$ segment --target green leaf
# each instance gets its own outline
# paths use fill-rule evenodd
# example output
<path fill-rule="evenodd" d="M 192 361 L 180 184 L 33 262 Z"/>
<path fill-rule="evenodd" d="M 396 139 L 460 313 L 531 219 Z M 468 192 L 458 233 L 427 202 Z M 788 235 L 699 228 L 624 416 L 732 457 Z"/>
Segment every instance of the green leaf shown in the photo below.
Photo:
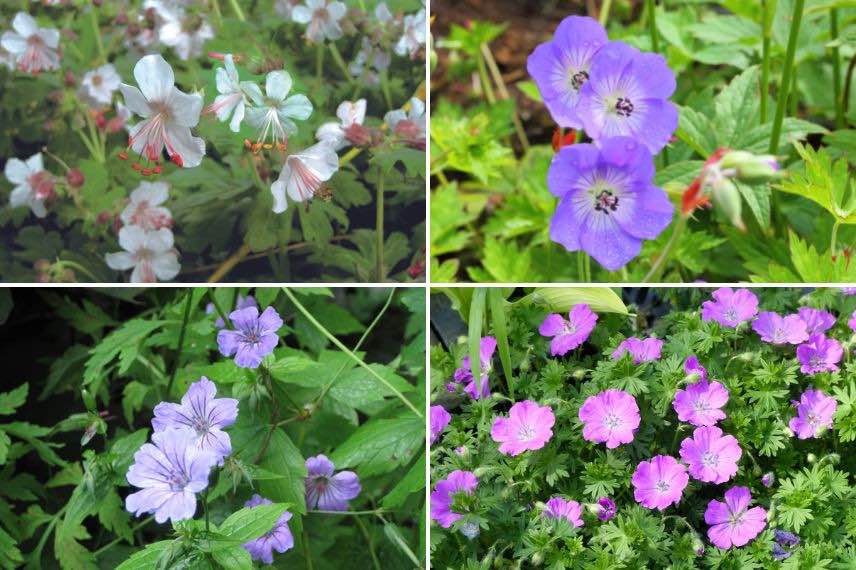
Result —
<path fill-rule="evenodd" d="M 734 145 L 739 135 L 760 122 L 760 103 L 758 79 L 759 72 L 757 66 L 752 66 L 734 78 L 715 98 L 716 119 L 714 123 L 718 134 L 718 146 L 726 146 L 732 148 L 743 148 Z"/>
<path fill-rule="evenodd" d="M 395 397 L 395 393 L 388 386 L 392 386 L 400 392 L 406 392 L 414 390 L 414 386 L 400 376 L 392 369 L 384 365 L 372 363 L 368 366 L 379 376 L 387 381 L 388 385 L 377 380 L 376 376 L 370 373 L 361 367 L 354 367 L 342 374 L 330 389 L 329 395 L 339 401 L 352 407 L 361 407 L 391 397 Z M 343 362 L 349 360 L 347 356 L 342 354 Z"/>
<path fill-rule="evenodd" d="M 28 393 L 29 383 L 25 383 L 14 390 L 0 394 L 0 415 L 10 415 L 14 413 L 16 409 L 25 403 Z"/>
<path fill-rule="evenodd" d="M 222 535 L 232 541 L 241 544 L 254 540 L 272 529 L 284 512 L 289 508 L 289 504 L 277 503 L 243 508 L 229 516 L 219 527 Z"/>
<path fill-rule="evenodd" d="M 820 205 L 841 223 L 848 224 L 856 224 L 856 193 L 849 175 L 847 160 L 843 158 L 834 162 L 825 149 L 816 150 L 811 147 L 797 144 L 796 149 L 804 161 L 804 172 L 793 172 L 776 187 L 785 192 L 802 196 Z"/>
<path fill-rule="evenodd" d="M 506 302 L 501 288 L 490 288 L 488 291 L 488 299 L 490 308 L 491 320 L 493 327 L 493 331 L 497 340 L 497 346 L 499 353 L 507 386 L 512 400 L 514 399 L 514 385 L 508 339 L 506 320 Z"/>
<path fill-rule="evenodd" d="M 548 287 L 544 288 L 538 288 L 528 295 L 517 301 L 517 303 L 546 305 L 552 312 L 567 313 L 574 305 L 582 303 L 588 304 L 592 311 L 599 313 L 609 313 L 628 314 L 628 310 L 621 299 L 612 289 L 600 287 L 588 288 Z"/>
<path fill-rule="evenodd" d="M 142 550 L 136 552 L 128 559 L 118 566 L 115 570 L 161 570 L 168 567 L 168 562 L 170 562 L 176 543 L 170 540 L 165 540 L 149 544 Z"/>
<path fill-rule="evenodd" d="M 262 459 L 258 462 L 258 466 L 270 472 L 284 475 L 279 479 L 263 480 L 258 483 L 260 494 L 273 501 L 290 505 L 289 510 L 295 515 L 291 524 L 300 528 L 300 520 L 296 515 L 306 514 L 304 480 L 307 475 L 304 458 L 301 452 L 281 428 L 277 428 L 272 433 L 266 453 Z"/>
<path fill-rule="evenodd" d="M 389 472 L 402 465 L 409 463 L 417 451 L 424 445 L 425 427 L 422 419 L 412 416 L 401 418 L 371 420 L 358 428 L 330 455 L 330 459 L 340 468 L 356 468 L 361 477 L 365 477 Z"/>
<path fill-rule="evenodd" d="M 409 496 L 424 489 L 425 485 L 425 468 L 426 454 L 423 452 L 419 459 L 414 463 L 402 479 L 385 495 L 381 501 L 383 507 L 389 509 L 395 509 L 403 505 Z"/>
<path fill-rule="evenodd" d="M 254 566 L 249 552 L 241 546 L 235 546 L 227 549 L 222 549 L 214 550 L 211 554 L 216 563 L 226 570 L 252 570 Z"/>
<path fill-rule="evenodd" d="M 83 380 L 84 385 L 93 384 L 97 386 L 104 379 L 106 367 L 118 356 L 120 360 L 120 370 L 127 370 L 133 360 L 138 354 L 140 344 L 146 337 L 164 325 L 167 321 L 134 319 L 128 321 L 105 337 L 101 342 L 92 349 L 91 356 L 85 365 L 85 370 Z"/>
<path fill-rule="evenodd" d="M 476 384 L 476 389 L 479 394 L 482 390 L 482 380 L 480 349 L 484 320 L 484 316 L 486 309 L 486 289 L 482 287 L 474 289 L 468 317 L 468 353 L 470 360 L 470 369 L 474 380 Z"/>

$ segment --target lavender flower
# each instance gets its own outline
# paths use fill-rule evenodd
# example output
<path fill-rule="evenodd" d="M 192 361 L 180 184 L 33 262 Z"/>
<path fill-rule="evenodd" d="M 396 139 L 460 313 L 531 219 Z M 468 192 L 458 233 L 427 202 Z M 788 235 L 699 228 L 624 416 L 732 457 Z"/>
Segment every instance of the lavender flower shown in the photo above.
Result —
<path fill-rule="evenodd" d="M 576 501 L 569 501 L 560 497 L 553 497 L 545 503 L 546 508 L 542 512 L 542 516 L 546 518 L 557 519 L 565 519 L 574 527 L 580 527 L 584 524 L 581 517 L 582 511 L 582 506 Z"/>
<path fill-rule="evenodd" d="M 613 449 L 622 444 L 633 442 L 635 431 L 639 426 L 640 422 L 639 408 L 633 396 L 623 391 L 611 389 L 587 398 L 577 414 L 584 425 L 583 432 L 583 438 L 588 441 L 606 444 L 607 448 Z"/>
<path fill-rule="evenodd" d="M 254 307 L 258 308 L 257 302 L 253 296 L 249 295 L 245 297 L 239 294 L 237 297 L 235 309 L 236 310 L 244 309 L 250 307 Z M 215 313 L 216 309 L 215 305 L 212 303 L 207 303 L 205 311 L 208 315 Z M 225 323 L 222 317 L 218 317 L 215 323 L 215 328 L 220 329 L 225 328 Z"/>
<path fill-rule="evenodd" d="M 607 43 L 607 34 L 603 27 L 595 20 L 589 17 L 569 16 L 560 23 L 552 40 L 539 45 L 530 55 L 527 61 L 527 70 L 534 80 L 553 119 L 562 127 L 578 129 L 582 128 L 582 122 L 576 111 L 580 90 L 588 79 L 592 59 L 599 48 Z"/>
<path fill-rule="evenodd" d="M 307 508 L 334 511 L 346 511 L 350 500 L 358 496 L 361 490 L 361 486 L 357 474 L 352 471 L 342 471 L 334 475 L 335 466 L 325 455 L 321 454 L 306 460 L 306 466 L 308 473 L 305 483 L 306 498 Z"/>
<path fill-rule="evenodd" d="M 569 319 L 565 320 L 560 314 L 549 314 L 539 327 L 539 335 L 552 338 L 550 350 L 552 356 L 561 356 L 578 347 L 588 339 L 598 319 L 598 315 L 591 311 L 587 304 L 577 304 L 569 311 Z"/>
<path fill-rule="evenodd" d="M 678 124 L 678 109 L 667 99 L 675 92 L 676 78 L 661 54 L 645 53 L 620 41 L 610 41 L 592 57 L 589 77 L 580 90 L 576 112 L 587 134 L 593 139 L 600 142 L 609 137 L 622 136 L 631 137 L 647 147 L 653 155 L 667 145 Z"/>
<path fill-rule="evenodd" d="M 835 325 L 836 320 L 835 316 L 828 312 L 823 310 L 806 307 L 803 307 L 798 310 L 799 317 L 805 322 L 808 335 L 816 333 L 823 333 Z"/>
<path fill-rule="evenodd" d="M 620 343 L 610 357 L 614 360 L 620 360 L 627 351 L 632 355 L 634 364 L 656 360 L 660 358 L 663 341 L 653 337 L 645 339 L 641 339 L 634 337 L 629 337 Z"/>
<path fill-rule="evenodd" d="M 776 313 L 766 311 L 758 314 L 757 318 L 752 324 L 752 329 L 760 335 L 762 341 L 777 345 L 786 344 L 799 344 L 808 340 L 808 334 L 806 328 L 806 324 L 799 315 L 790 315 L 783 317 Z"/>
<path fill-rule="evenodd" d="M 430 444 L 434 443 L 451 420 L 451 415 L 447 412 L 443 406 L 437 405 L 430 406 Z"/>
<path fill-rule="evenodd" d="M 729 287 L 725 287 L 712 292 L 713 300 L 705 301 L 702 306 L 702 320 L 707 321 L 714 320 L 724 327 L 735 328 L 741 323 L 749 320 L 757 313 L 758 301 L 757 297 L 747 289 L 739 289 L 735 291 Z"/>
<path fill-rule="evenodd" d="M 614 501 L 607 497 L 602 497 L 598 499 L 597 504 L 599 508 L 597 514 L 599 521 L 605 522 L 612 519 L 616 513 L 616 505 Z"/>
<path fill-rule="evenodd" d="M 262 536 L 242 546 L 249 552 L 253 560 L 269 564 L 273 564 L 273 551 L 283 553 L 294 547 L 294 539 L 287 522 L 292 518 L 292 514 L 286 510 L 280 517 L 272 529 Z M 253 508 L 262 505 L 271 504 L 273 502 L 255 493 L 250 500 L 245 503 L 245 507 Z"/>
<path fill-rule="evenodd" d="M 768 488 L 772 486 L 775 480 L 775 476 L 773 472 L 768 472 L 763 474 L 761 478 L 761 484 Z"/>
<path fill-rule="evenodd" d="M 551 193 L 561 199 L 551 221 L 550 238 L 570 251 L 583 250 L 611 272 L 619 269 L 640 253 L 642 240 L 656 238 L 671 222 L 674 208 L 663 190 L 653 184 L 654 167 L 652 155 L 644 145 L 631 138 L 617 136 L 600 140 L 598 146 L 591 144 L 576 144 L 562 148 L 554 158 L 548 172 L 548 187 Z"/>
<path fill-rule="evenodd" d="M 766 524 L 766 510 L 760 507 L 748 508 L 751 500 L 751 495 L 749 489 L 745 487 L 733 487 L 724 494 L 725 502 L 714 500 L 710 501 L 704 514 L 705 522 L 711 526 L 708 530 L 708 537 L 715 546 L 725 549 L 743 546 L 756 537 L 764 528 Z"/>
<path fill-rule="evenodd" d="M 265 356 L 273 351 L 279 340 L 277 332 L 284 324 L 274 307 L 267 307 L 260 316 L 257 307 L 248 307 L 231 312 L 229 318 L 237 330 L 222 330 L 218 332 L 217 340 L 220 352 L 226 357 L 235 355 L 235 363 L 241 368 L 257 368 Z"/>
<path fill-rule="evenodd" d="M 684 370 L 687 375 L 696 374 L 701 381 L 707 381 L 707 369 L 699 363 L 698 358 L 694 355 L 690 355 L 685 361 L 684 366 Z"/>
<path fill-rule="evenodd" d="M 223 458 L 231 454 L 231 443 L 229 435 L 222 430 L 232 425 L 237 420 L 238 400 L 230 398 L 216 398 L 216 385 L 204 376 L 200 380 L 190 385 L 180 404 L 161 402 L 154 409 L 154 416 L 152 423 L 155 432 L 161 432 L 171 428 L 189 427 L 196 433 L 196 444 L 201 450 L 210 451 L 219 457 L 219 464 L 223 463 Z"/>
<path fill-rule="evenodd" d="M 789 427 L 799 439 L 807 439 L 817 437 L 826 429 L 832 428 L 833 422 L 833 416 L 837 408 L 837 401 L 820 390 L 808 389 L 802 394 L 799 402 L 793 402 L 797 410 L 797 416 L 790 420 Z"/>
<path fill-rule="evenodd" d="M 144 444 L 134 455 L 134 462 L 130 467 L 126 476 L 128 483 L 143 490 L 130 494 L 126 499 L 126 509 L 138 516 L 147 513 L 154 513 L 156 522 L 162 523 L 169 519 L 176 521 L 192 518 L 196 510 L 196 494 L 207 488 L 210 471 L 220 460 L 216 454 L 199 448 L 196 433 L 190 428 L 179 428 L 153 433 L 152 442 Z"/>
<path fill-rule="evenodd" d="M 848 324 L 849 328 L 855 332 L 856 332 L 856 311 L 855 311 L 851 314 L 851 318 L 848 320 Z"/>
<path fill-rule="evenodd" d="M 728 400 L 729 394 L 726 388 L 719 382 L 709 382 L 702 380 L 677 391 L 672 405 L 678 415 L 678 420 L 688 422 L 696 426 L 713 426 L 720 420 L 725 419 L 726 415 L 721 409 Z"/>
<path fill-rule="evenodd" d="M 807 342 L 797 347 L 796 352 L 797 357 L 801 364 L 801 370 L 804 374 L 813 375 L 822 372 L 833 372 L 838 370 L 838 363 L 841 359 L 843 355 L 843 348 L 837 340 L 827 337 L 821 333 L 817 333 L 810 336 Z"/>

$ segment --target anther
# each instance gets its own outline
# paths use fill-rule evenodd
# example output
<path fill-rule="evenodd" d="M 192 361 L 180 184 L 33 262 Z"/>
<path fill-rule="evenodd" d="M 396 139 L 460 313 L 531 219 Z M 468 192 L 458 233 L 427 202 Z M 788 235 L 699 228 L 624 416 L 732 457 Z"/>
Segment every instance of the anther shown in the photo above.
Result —
<path fill-rule="evenodd" d="M 123 151 L 119 153 L 118 156 L 121 160 L 127 160 L 128 158 L 128 154 L 125 152 Z"/>

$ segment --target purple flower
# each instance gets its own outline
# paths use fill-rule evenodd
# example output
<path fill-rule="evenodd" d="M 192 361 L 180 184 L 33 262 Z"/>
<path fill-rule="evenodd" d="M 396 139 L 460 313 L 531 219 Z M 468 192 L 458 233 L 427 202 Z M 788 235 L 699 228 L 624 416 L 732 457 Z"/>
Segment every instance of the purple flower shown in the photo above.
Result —
<path fill-rule="evenodd" d="M 640 462 L 633 474 L 631 481 L 634 487 L 634 499 L 645 507 L 651 509 L 665 510 L 670 504 L 679 502 L 683 491 L 689 480 L 686 467 L 670 456 L 658 455 L 649 460 Z"/>
<path fill-rule="evenodd" d="M 797 416 L 790 419 L 789 427 L 799 439 L 807 439 L 817 437 L 826 429 L 832 428 L 833 422 L 833 416 L 837 408 L 837 401 L 820 390 L 808 389 L 802 394 L 799 402 L 793 402 L 797 410 Z"/>
<path fill-rule="evenodd" d="M 581 517 L 582 511 L 582 507 L 577 501 L 569 501 L 559 497 L 553 497 L 546 502 L 546 509 L 542 512 L 542 516 L 546 518 L 558 519 L 563 518 L 567 520 L 572 526 L 577 527 L 583 526 L 583 521 Z"/>
<path fill-rule="evenodd" d="M 235 310 L 251 307 L 258 307 L 257 303 L 253 296 L 249 295 L 245 298 L 239 294 L 237 297 Z M 217 320 L 215 322 L 215 328 L 220 329 L 225 328 L 225 324 L 223 318 L 218 316 Z M 205 310 L 206 314 L 213 314 L 216 310 L 214 303 L 208 303 Z"/>
<path fill-rule="evenodd" d="M 335 466 L 325 455 L 321 454 L 314 457 L 307 458 L 305 464 L 309 474 L 305 480 L 305 487 L 307 508 L 332 511 L 346 511 L 350 500 L 358 496 L 361 490 L 361 486 L 357 474 L 352 471 L 342 471 L 334 475 Z"/>
<path fill-rule="evenodd" d="M 774 561 L 781 561 L 786 559 L 792 556 L 793 552 L 786 550 L 778 543 L 774 543 L 771 550 L 771 555 Z"/>
<path fill-rule="evenodd" d="M 260 537 L 242 546 L 249 552 L 253 560 L 273 564 L 273 551 L 283 553 L 294 547 L 294 539 L 287 522 L 292 518 L 292 514 L 286 510 L 280 517 L 272 529 Z M 253 508 L 262 505 L 273 503 L 255 493 L 250 500 L 245 503 L 245 507 Z"/>
<path fill-rule="evenodd" d="M 851 318 L 848 321 L 848 325 L 855 333 L 856 331 L 856 311 L 855 311 L 851 314 Z"/>
<path fill-rule="evenodd" d="M 715 381 L 711 383 L 702 380 L 676 392 L 673 407 L 677 414 L 680 421 L 685 421 L 697 426 L 713 426 L 720 420 L 725 419 L 726 415 L 721 409 L 728 401 L 729 393 L 721 383 Z"/>
<path fill-rule="evenodd" d="M 260 316 L 257 307 L 248 307 L 231 312 L 229 318 L 237 330 L 222 330 L 218 332 L 217 340 L 220 352 L 226 357 L 235 355 L 235 363 L 241 368 L 257 368 L 265 356 L 273 351 L 278 343 L 279 339 L 277 332 L 284 324 L 274 307 L 267 307 Z"/>
<path fill-rule="evenodd" d="M 826 371 L 833 372 L 838 370 L 837 364 L 841 359 L 843 355 L 843 349 L 839 342 L 832 338 L 828 338 L 821 333 L 817 333 L 810 336 L 807 342 L 798 346 L 796 350 L 797 357 L 801 364 L 801 372 L 808 375 L 812 375 Z"/>
<path fill-rule="evenodd" d="M 680 449 L 680 457 L 689 467 L 689 472 L 692 477 L 703 482 L 722 483 L 732 478 L 738 470 L 737 462 L 742 455 L 742 451 L 736 438 L 730 435 L 723 435 L 721 428 L 713 427 L 699 427 L 694 430 L 692 438 L 687 438 L 682 441 Z"/>
<path fill-rule="evenodd" d="M 774 529 L 774 540 L 782 546 L 793 547 L 800 545 L 800 538 L 796 534 L 786 531 L 779 529 Z"/>
<path fill-rule="evenodd" d="M 595 20 L 589 17 L 569 16 L 560 23 L 552 40 L 541 44 L 531 53 L 527 61 L 528 74 L 533 78 L 552 117 L 562 127 L 578 129 L 582 128 L 582 123 L 576 112 L 576 108 L 581 88 L 589 78 L 590 64 L 592 58 L 599 48 L 607 43 L 607 34 L 603 27 Z"/>
<path fill-rule="evenodd" d="M 663 190 L 653 184 L 654 168 L 652 155 L 643 144 L 627 137 L 612 137 L 601 140 L 598 146 L 591 144 L 576 144 L 562 148 L 554 157 L 548 172 L 548 188 L 560 201 L 551 221 L 550 238 L 570 251 L 584 250 L 609 271 L 616 271 L 640 253 L 642 240 L 656 238 L 671 222 L 674 208 Z"/>
<path fill-rule="evenodd" d="M 153 433 L 152 442 L 144 444 L 134 455 L 134 463 L 130 467 L 126 476 L 129 484 L 142 489 L 126 497 L 126 509 L 138 516 L 145 513 L 154 513 L 156 522 L 162 523 L 169 519 L 175 521 L 193 518 L 196 508 L 196 494 L 207 488 L 209 474 L 220 458 L 212 452 L 200 449 L 196 442 L 196 432 L 188 428 L 179 428 Z"/>
<path fill-rule="evenodd" d="M 842 287 L 841 290 L 843 294 L 849 296 L 856 295 L 856 287 Z"/>
<path fill-rule="evenodd" d="M 518 455 L 528 450 L 537 450 L 543 448 L 553 435 L 552 428 L 556 420 L 550 406 L 540 406 L 535 402 L 527 400 L 515 404 L 511 407 L 508 418 L 499 417 L 495 419 L 491 431 L 491 436 L 493 440 L 500 443 L 499 451 L 504 454 L 514 456 Z"/>
<path fill-rule="evenodd" d="M 219 463 L 222 464 L 223 458 L 231 454 L 231 443 L 229 435 L 222 430 L 232 425 L 237 420 L 238 400 L 230 398 L 216 398 L 216 385 L 203 375 L 200 380 L 190 385 L 180 404 L 162 402 L 155 406 L 152 424 L 155 432 L 165 431 L 166 429 L 186 426 L 192 429 L 196 435 L 196 443 L 199 448 L 216 454 L 220 459 Z"/>
<path fill-rule="evenodd" d="M 599 508 L 597 514 L 599 520 L 603 522 L 610 520 L 616 515 L 616 505 L 614 501 L 607 497 L 602 497 L 598 499 L 597 504 Z"/>
<path fill-rule="evenodd" d="M 443 406 L 437 405 L 430 406 L 430 443 L 433 444 L 437 439 L 443 430 L 449 423 L 451 420 L 451 415 L 447 412 Z"/>
<path fill-rule="evenodd" d="M 740 324 L 751 319 L 757 313 L 758 301 L 757 297 L 747 289 L 739 289 L 735 291 L 728 286 L 717 290 L 712 293 L 713 300 L 705 301 L 702 306 L 702 320 L 707 321 L 714 320 L 724 327 L 735 328 Z"/>
<path fill-rule="evenodd" d="M 823 310 L 806 307 L 803 307 L 798 310 L 798 315 L 806 323 L 806 329 L 808 334 L 823 333 L 835 325 L 836 319 L 831 313 Z"/>
<path fill-rule="evenodd" d="M 768 488 L 772 486 L 775 480 L 775 476 L 773 472 L 768 472 L 761 476 L 761 484 Z"/>
<path fill-rule="evenodd" d="M 597 141 L 616 136 L 631 137 L 647 147 L 651 154 L 655 154 L 665 147 L 678 126 L 678 110 L 668 99 L 675 91 L 676 81 L 674 74 L 661 55 L 654 53 L 644 53 L 620 41 L 610 41 L 597 52 L 591 60 L 589 77 L 580 91 L 576 111 L 586 133 L 593 139 Z"/>
<path fill-rule="evenodd" d="M 577 304 L 569 311 L 569 320 L 565 320 L 560 314 L 549 314 L 539 328 L 540 335 L 546 337 L 553 337 L 551 343 L 551 356 L 561 356 L 578 347 L 588 339 L 598 319 L 597 315 L 591 311 L 587 304 Z"/>
<path fill-rule="evenodd" d="M 465 356 L 462 360 L 462 367 L 457 369 L 454 374 L 454 381 L 460 384 L 464 384 L 464 392 L 469 395 L 472 399 L 478 399 L 490 396 L 489 381 L 489 374 L 492 369 L 492 358 L 496 348 L 496 341 L 494 337 L 488 336 L 480 339 L 480 351 L 481 391 L 479 392 L 477 384 L 472 375 L 469 356 Z"/>
<path fill-rule="evenodd" d="M 633 442 L 635 430 L 639 427 L 640 421 L 639 409 L 633 396 L 624 391 L 611 389 L 587 398 L 578 413 L 579 419 L 584 423 L 583 436 L 585 440 L 597 443 L 606 443 L 607 448 L 612 449 L 622 444 Z"/>
<path fill-rule="evenodd" d="M 725 549 L 743 546 L 756 537 L 764 528 L 766 524 L 766 510 L 760 507 L 748 508 L 751 500 L 749 488 L 736 486 L 725 492 L 724 496 L 725 502 L 710 500 L 704 515 L 705 522 L 711 526 L 708 530 L 708 537 L 715 546 Z"/>
<path fill-rule="evenodd" d="M 462 493 L 473 495 L 478 485 L 478 480 L 472 472 L 459 470 L 454 470 L 445 480 L 441 480 L 435 485 L 435 489 L 430 496 L 430 514 L 432 519 L 438 522 L 441 527 L 448 528 L 456 521 L 461 519 L 463 515 L 452 511 L 452 505 L 455 494 Z"/>
<path fill-rule="evenodd" d="M 698 359 L 694 354 L 685 359 L 684 370 L 687 375 L 696 374 L 701 381 L 707 381 L 707 369 L 699 363 Z"/>
<path fill-rule="evenodd" d="M 611 356 L 613 360 L 620 360 L 626 351 L 632 355 L 634 364 L 656 360 L 660 358 L 663 341 L 653 337 L 645 339 L 641 339 L 634 337 L 629 337 L 620 343 Z"/>
<path fill-rule="evenodd" d="M 760 336 L 763 341 L 776 345 L 787 344 L 799 344 L 808 340 L 808 334 L 806 330 L 806 324 L 799 315 L 790 315 L 783 317 L 776 313 L 766 311 L 758 314 L 757 318 L 752 324 L 752 329 Z"/>

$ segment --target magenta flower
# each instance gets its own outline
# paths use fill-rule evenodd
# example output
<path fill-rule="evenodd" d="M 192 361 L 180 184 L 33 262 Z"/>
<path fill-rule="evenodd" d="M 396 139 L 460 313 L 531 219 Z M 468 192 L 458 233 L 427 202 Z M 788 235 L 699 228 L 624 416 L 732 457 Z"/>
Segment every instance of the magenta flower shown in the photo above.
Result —
<path fill-rule="evenodd" d="M 671 456 L 657 455 L 650 460 L 640 462 L 633 474 L 631 481 L 634 487 L 634 498 L 643 506 L 650 509 L 664 510 L 672 503 L 678 503 L 689 480 L 686 467 Z"/>
<path fill-rule="evenodd" d="M 856 287 L 844 287 L 840 289 L 844 295 L 849 296 L 856 295 Z"/>
<path fill-rule="evenodd" d="M 216 398 L 216 385 L 203 375 L 200 380 L 190 385 L 180 404 L 162 402 L 155 406 L 152 424 L 155 432 L 160 432 L 170 428 L 189 426 L 196 434 L 196 444 L 200 449 L 210 451 L 219 456 L 221 465 L 226 456 L 231 455 L 231 441 L 229 436 L 223 429 L 232 425 L 237 420 L 238 400 L 230 398 Z"/>
<path fill-rule="evenodd" d="M 742 455 L 742 451 L 736 438 L 730 435 L 724 435 L 721 429 L 715 426 L 709 427 L 696 427 L 691 438 L 687 438 L 682 441 L 680 451 L 681 458 L 689 467 L 689 474 L 694 478 L 703 482 L 722 483 L 732 478 L 738 470 L 737 462 Z"/>
<path fill-rule="evenodd" d="M 725 419 L 726 415 L 721 409 L 728 401 L 729 393 L 721 383 L 715 381 L 711 383 L 702 380 L 676 392 L 673 407 L 677 414 L 680 421 L 688 422 L 696 426 L 713 426 L 720 420 Z"/>
<path fill-rule="evenodd" d="M 334 474 L 335 466 L 325 455 L 321 454 L 314 457 L 307 458 L 305 464 L 309 474 L 305 480 L 306 505 L 308 509 L 313 509 L 333 511 L 346 511 L 350 501 L 359 495 L 361 487 L 357 474 L 352 471 L 344 471 Z"/>
<path fill-rule="evenodd" d="M 851 314 L 851 318 L 848 321 L 848 325 L 855 333 L 856 331 L 856 311 L 855 311 Z"/>
<path fill-rule="evenodd" d="M 279 341 L 277 332 L 284 324 L 274 307 L 267 307 L 261 315 L 255 305 L 234 311 L 228 317 L 237 330 L 219 330 L 217 338 L 220 353 L 227 357 L 235 355 L 235 363 L 241 368 L 257 368 L 264 357 L 275 349 Z"/>
<path fill-rule="evenodd" d="M 556 420 L 550 406 L 540 406 L 535 402 L 527 400 L 515 404 L 511 407 L 508 418 L 499 417 L 495 419 L 491 431 L 491 436 L 493 440 L 500 443 L 499 451 L 504 454 L 514 456 L 521 454 L 525 451 L 542 449 L 553 435 L 552 428 Z"/>
<path fill-rule="evenodd" d="M 758 314 L 757 318 L 752 324 L 752 329 L 760 335 L 762 341 L 777 345 L 786 344 L 799 344 L 808 340 L 808 334 L 806 330 L 806 324 L 799 315 L 790 315 L 783 317 L 776 313 L 766 311 Z"/>
<path fill-rule="evenodd" d="M 711 526 L 708 530 L 708 537 L 715 546 L 725 549 L 743 546 L 756 537 L 764 528 L 766 524 L 766 510 L 760 507 L 748 508 L 751 500 L 751 494 L 747 487 L 736 486 L 725 492 L 725 502 L 714 500 L 710 501 L 704 514 L 705 522 Z"/>
<path fill-rule="evenodd" d="M 561 356 L 578 347 L 588 339 L 598 319 L 597 315 L 591 311 L 587 304 L 577 304 L 569 311 L 569 320 L 565 320 L 560 314 L 549 314 L 539 328 L 540 335 L 546 337 L 552 337 L 550 350 L 552 356 Z"/>
<path fill-rule="evenodd" d="M 572 526 L 577 527 L 583 526 L 583 521 L 581 517 L 582 511 L 582 507 L 577 501 L 569 501 L 559 497 L 553 497 L 546 502 L 546 509 L 542 512 L 542 516 L 546 518 L 558 519 L 563 518 L 567 520 Z"/>
<path fill-rule="evenodd" d="M 527 70 L 537 85 L 545 104 L 556 122 L 562 127 L 578 129 L 582 128 L 582 123 L 576 112 L 576 108 L 581 88 L 589 78 L 591 59 L 600 47 L 607 43 L 607 34 L 603 27 L 595 20 L 589 17 L 569 16 L 560 23 L 552 40 L 541 44 L 529 55 L 527 62 Z"/>
<path fill-rule="evenodd" d="M 645 339 L 641 339 L 634 337 L 629 337 L 620 343 L 610 357 L 614 360 L 620 360 L 626 351 L 632 355 L 634 364 L 656 360 L 660 358 L 663 341 L 659 339 L 652 337 Z"/>
<path fill-rule="evenodd" d="M 286 510 L 280 517 L 272 529 L 260 537 L 250 542 L 243 544 L 243 548 L 249 552 L 253 560 L 269 564 L 273 564 L 273 551 L 283 553 L 294 547 L 294 539 L 287 522 L 292 518 L 292 514 Z M 253 508 L 260 505 L 273 504 L 270 500 L 264 498 L 255 493 L 245 504 L 245 507 Z"/>
<path fill-rule="evenodd" d="M 665 192 L 653 183 L 654 167 L 652 155 L 642 143 L 628 137 L 613 137 L 600 140 L 597 145 L 585 143 L 563 147 L 554 157 L 548 172 L 548 190 L 560 200 L 550 224 L 550 239 L 571 251 L 583 250 L 609 271 L 618 270 L 639 254 L 643 240 L 655 239 L 671 222 L 674 208 Z"/>
<path fill-rule="evenodd" d="M 714 320 L 724 327 L 735 328 L 740 324 L 751 319 L 757 313 L 758 301 L 757 297 L 747 289 L 739 289 L 735 291 L 728 286 L 717 290 L 712 293 L 713 300 L 705 301 L 702 306 L 702 320 L 707 321 Z"/>
<path fill-rule="evenodd" d="M 802 394 L 799 402 L 793 402 L 797 410 L 797 416 L 790 419 L 789 427 L 799 439 L 805 439 L 817 437 L 826 429 L 831 429 L 833 424 L 833 416 L 837 408 L 837 401 L 820 390 L 808 389 Z"/>
<path fill-rule="evenodd" d="M 816 333 L 823 333 L 835 325 L 836 320 L 835 316 L 828 312 L 823 310 L 806 307 L 803 307 L 798 310 L 799 317 L 805 322 L 808 335 Z"/>
<path fill-rule="evenodd" d="M 134 462 L 130 467 L 126 476 L 128 482 L 141 490 L 127 496 L 126 509 L 138 516 L 147 513 L 154 513 L 156 522 L 162 523 L 169 519 L 176 521 L 193 518 L 196 510 L 196 494 L 207 488 L 210 471 L 220 459 L 217 454 L 198 448 L 196 431 L 183 427 L 152 433 L 152 443 L 145 443 L 134 455 Z"/>
<path fill-rule="evenodd" d="M 492 358 L 496 348 L 496 342 L 495 338 L 491 336 L 480 338 L 480 349 L 481 391 L 479 392 L 477 384 L 472 375 L 469 356 L 465 356 L 462 360 L 462 367 L 455 370 L 453 382 L 464 385 L 464 393 L 468 394 L 472 399 L 478 399 L 490 396 L 489 381 L 489 374 L 492 369 Z"/>
<path fill-rule="evenodd" d="M 633 396 L 621 390 L 610 389 L 593 396 L 588 397 L 578 412 L 579 419 L 584 423 L 583 436 L 587 441 L 598 443 L 606 443 L 607 448 L 612 449 L 622 444 L 633 442 L 635 430 L 639 427 L 640 421 L 639 409 Z"/>
<path fill-rule="evenodd" d="M 448 425 L 451 420 L 451 415 L 447 412 L 443 406 L 437 405 L 430 406 L 430 443 L 433 444 L 440 435 L 444 428 Z"/>
<path fill-rule="evenodd" d="M 597 500 L 598 510 L 597 515 L 599 520 L 603 522 L 610 520 L 616 515 L 616 505 L 614 501 L 608 497 L 602 497 Z"/>
<path fill-rule="evenodd" d="M 707 369 L 699 363 L 698 359 L 694 354 L 685 359 L 684 370 L 687 375 L 696 374 L 700 380 L 705 381 L 707 380 Z"/>
<path fill-rule="evenodd" d="M 478 485 L 478 480 L 472 472 L 459 470 L 454 470 L 446 479 L 438 481 L 430 497 L 430 515 L 442 528 L 449 528 L 455 522 L 461 519 L 463 515 L 452 511 L 452 505 L 455 494 L 462 493 L 473 495 Z"/>
<path fill-rule="evenodd" d="M 823 333 L 817 333 L 810 336 L 807 342 L 798 346 L 796 350 L 797 357 L 801 364 L 801 372 L 808 375 L 813 375 L 824 371 L 833 372 L 839 370 L 837 365 L 843 355 L 843 349 L 840 343 L 836 340 L 832 338 L 827 338 Z"/>

